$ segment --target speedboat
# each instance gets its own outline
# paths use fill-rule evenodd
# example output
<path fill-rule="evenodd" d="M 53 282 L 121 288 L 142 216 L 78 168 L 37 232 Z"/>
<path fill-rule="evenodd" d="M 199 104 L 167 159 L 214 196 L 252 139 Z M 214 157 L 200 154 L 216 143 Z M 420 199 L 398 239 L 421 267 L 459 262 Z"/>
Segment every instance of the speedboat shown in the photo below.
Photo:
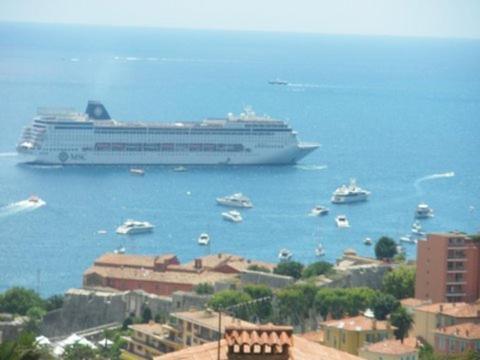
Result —
<path fill-rule="evenodd" d="M 329 209 L 323 206 L 319 205 L 317 205 L 311 210 L 309 215 L 312 216 L 322 216 L 328 214 L 329 210 Z"/>
<path fill-rule="evenodd" d="M 278 79 L 279 78 L 272 80 L 268 81 L 268 84 L 273 85 L 288 85 L 288 82 L 284 80 Z"/>
<path fill-rule="evenodd" d="M 408 235 L 404 235 L 406 236 L 400 237 L 400 242 L 411 244 L 417 244 L 417 239 L 416 239 L 413 237 Z"/>
<path fill-rule="evenodd" d="M 285 248 L 284 248 L 282 249 L 281 249 L 278 255 L 279 260 L 284 262 L 287 261 L 291 260 L 292 256 L 293 256 L 292 252 Z"/>
<path fill-rule="evenodd" d="M 114 253 L 117 254 L 124 254 L 126 251 L 125 247 L 121 247 L 119 248 L 114 250 Z"/>
<path fill-rule="evenodd" d="M 372 243 L 373 243 L 371 238 L 370 237 L 366 237 L 363 241 L 364 244 L 368 246 L 372 245 Z"/>
<path fill-rule="evenodd" d="M 335 219 L 335 220 L 337 227 L 342 228 L 346 228 L 350 227 L 349 222 L 346 216 L 347 215 L 338 215 Z"/>
<path fill-rule="evenodd" d="M 187 170 L 187 168 L 183 166 L 176 166 L 178 167 L 174 167 L 173 170 L 175 172 L 186 172 Z"/>
<path fill-rule="evenodd" d="M 423 219 L 430 218 L 434 216 L 433 211 L 434 210 L 427 205 L 428 204 L 422 203 L 418 205 L 415 211 L 415 218 L 418 219 Z"/>
<path fill-rule="evenodd" d="M 241 222 L 243 219 L 241 215 L 238 211 L 234 210 L 233 210 L 226 212 L 222 212 L 222 214 L 221 214 L 224 220 L 232 222 L 237 223 Z"/>
<path fill-rule="evenodd" d="M 318 257 L 324 256 L 325 254 L 325 250 L 322 244 L 318 244 L 316 248 L 315 249 L 315 255 Z"/>
<path fill-rule="evenodd" d="M 351 179 L 349 186 L 343 185 L 338 188 L 334 191 L 332 195 L 331 202 L 335 204 L 339 204 L 352 203 L 357 202 L 366 201 L 371 193 L 368 191 L 357 186 L 355 179 Z"/>
<path fill-rule="evenodd" d="M 242 194 L 243 193 L 235 193 L 235 194 L 223 197 L 220 197 L 216 199 L 217 203 L 220 205 L 232 207 L 248 208 L 252 208 L 254 206 L 253 205 L 250 199 Z"/>
<path fill-rule="evenodd" d="M 210 240 L 209 235 L 206 233 L 201 233 L 197 241 L 199 245 L 208 245 Z"/>
<path fill-rule="evenodd" d="M 130 171 L 131 174 L 136 175 L 142 176 L 146 173 L 145 172 L 143 169 L 139 168 L 131 168 Z"/>
<path fill-rule="evenodd" d="M 126 234 L 130 235 L 144 233 L 153 231 L 154 227 L 151 223 L 132 220 L 127 220 L 127 221 L 116 229 L 117 234 Z"/>

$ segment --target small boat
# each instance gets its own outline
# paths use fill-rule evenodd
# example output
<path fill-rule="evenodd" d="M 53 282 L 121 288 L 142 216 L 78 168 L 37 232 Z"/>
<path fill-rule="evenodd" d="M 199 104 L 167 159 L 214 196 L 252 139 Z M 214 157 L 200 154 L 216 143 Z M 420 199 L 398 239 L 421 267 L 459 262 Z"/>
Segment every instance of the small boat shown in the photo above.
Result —
<path fill-rule="evenodd" d="M 288 82 L 284 80 L 282 80 L 278 78 L 277 79 L 271 80 L 268 81 L 268 84 L 273 85 L 288 85 Z"/>
<path fill-rule="evenodd" d="M 114 250 L 114 253 L 117 254 L 124 254 L 126 251 L 125 247 L 121 247 L 119 248 Z"/>
<path fill-rule="evenodd" d="M 151 223 L 132 220 L 127 220 L 126 222 L 117 228 L 116 232 L 123 235 L 126 234 L 131 235 L 150 232 L 153 231 L 154 227 Z"/>
<path fill-rule="evenodd" d="M 210 240 L 209 235 L 206 233 L 201 233 L 197 241 L 199 245 L 208 245 Z"/>
<path fill-rule="evenodd" d="M 346 228 L 350 227 L 349 221 L 348 220 L 346 216 L 347 215 L 338 215 L 335 219 L 335 220 L 337 227 L 342 228 Z"/>
<path fill-rule="evenodd" d="M 349 185 L 343 185 L 338 188 L 334 191 L 332 195 L 331 202 L 335 204 L 340 204 L 353 203 L 357 202 L 366 201 L 371 193 L 368 191 L 357 186 L 355 178 L 351 180 Z"/>
<path fill-rule="evenodd" d="M 420 222 L 419 221 L 415 221 L 412 225 L 411 228 L 413 233 L 413 230 L 420 231 L 422 230 L 422 227 Z"/>
<path fill-rule="evenodd" d="M 135 175 L 142 176 L 146 173 L 145 172 L 143 169 L 139 168 L 132 168 L 129 170 L 131 174 Z"/>
<path fill-rule="evenodd" d="M 98 229 L 97 234 L 102 235 L 103 235 L 107 234 L 107 230 L 99 230 Z"/>
<path fill-rule="evenodd" d="M 178 167 L 174 167 L 173 170 L 175 172 L 186 172 L 187 170 L 187 168 L 183 166 L 176 166 Z"/>
<path fill-rule="evenodd" d="M 243 193 L 235 193 L 235 194 L 223 197 L 220 197 L 216 199 L 216 200 L 219 205 L 231 207 L 247 208 L 251 208 L 254 206 L 253 205 L 250 199 L 242 194 Z"/>
<path fill-rule="evenodd" d="M 284 248 L 282 249 L 281 249 L 278 255 L 279 260 L 283 262 L 290 261 L 293 256 L 292 252 L 285 248 Z"/>
<path fill-rule="evenodd" d="M 312 216 L 321 216 L 325 215 L 329 213 L 329 209 L 323 206 L 319 205 L 317 205 L 311 210 L 309 215 Z"/>
<path fill-rule="evenodd" d="M 405 248 L 404 250 L 403 246 L 399 245 L 396 246 L 397 254 L 405 254 Z"/>
<path fill-rule="evenodd" d="M 418 219 L 423 219 L 430 218 L 434 216 L 433 211 L 434 210 L 427 205 L 428 204 L 422 203 L 418 205 L 415 211 L 415 218 Z"/>
<path fill-rule="evenodd" d="M 318 257 L 324 256 L 325 254 L 325 250 L 322 244 L 318 244 L 316 248 L 315 249 L 315 255 Z"/>
<path fill-rule="evenodd" d="M 221 214 L 224 220 L 232 222 L 237 223 L 241 222 L 243 219 L 241 215 L 238 211 L 234 210 L 231 211 L 226 212 L 222 212 L 222 214 Z"/>
<path fill-rule="evenodd" d="M 370 237 L 366 237 L 363 241 L 364 244 L 368 246 L 372 245 L 372 243 L 373 243 L 371 238 Z"/>
<path fill-rule="evenodd" d="M 414 237 L 407 235 L 404 236 L 399 238 L 400 242 L 411 244 L 417 244 L 418 241 Z"/>

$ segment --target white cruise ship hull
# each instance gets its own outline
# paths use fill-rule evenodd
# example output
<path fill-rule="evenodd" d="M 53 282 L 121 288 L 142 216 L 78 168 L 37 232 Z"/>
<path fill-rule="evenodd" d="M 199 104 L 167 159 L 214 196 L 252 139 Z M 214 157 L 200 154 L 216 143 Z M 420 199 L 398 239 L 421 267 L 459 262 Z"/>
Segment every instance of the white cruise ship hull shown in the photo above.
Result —
<path fill-rule="evenodd" d="M 295 163 L 316 149 L 320 145 L 302 143 L 298 141 L 296 133 L 283 121 L 275 120 L 265 116 L 258 116 L 250 110 L 236 117 L 230 113 L 226 118 L 204 120 L 195 122 L 124 122 L 111 119 L 108 113 L 101 103 L 90 101 L 84 114 L 67 110 L 42 110 L 33 120 L 32 124 L 24 128 L 16 150 L 27 157 L 24 162 L 32 164 L 53 165 L 255 165 L 263 164 L 272 165 L 291 164 Z"/>
<path fill-rule="evenodd" d="M 368 194 L 360 194 L 362 195 L 348 196 L 332 196 L 331 201 L 332 203 L 337 204 L 343 204 L 360 202 L 367 201 L 368 199 Z"/>

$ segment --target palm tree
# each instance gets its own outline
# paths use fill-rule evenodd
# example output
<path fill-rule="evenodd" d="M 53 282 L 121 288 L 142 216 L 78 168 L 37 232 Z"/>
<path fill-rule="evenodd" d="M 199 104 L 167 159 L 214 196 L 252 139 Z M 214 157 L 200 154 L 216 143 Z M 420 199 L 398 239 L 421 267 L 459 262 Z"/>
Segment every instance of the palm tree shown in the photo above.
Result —
<path fill-rule="evenodd" d="M 413 323 L 413 319 L 411 315 L 407 311 L 404 307 L 400 307 L 392 313 L 390 318 L 392 325 L 396 327 L 395 334 L 396 338 L 401 340 L 402 344 L 404 339 L 408 334 L 409 331 L 412 327 Z"/>

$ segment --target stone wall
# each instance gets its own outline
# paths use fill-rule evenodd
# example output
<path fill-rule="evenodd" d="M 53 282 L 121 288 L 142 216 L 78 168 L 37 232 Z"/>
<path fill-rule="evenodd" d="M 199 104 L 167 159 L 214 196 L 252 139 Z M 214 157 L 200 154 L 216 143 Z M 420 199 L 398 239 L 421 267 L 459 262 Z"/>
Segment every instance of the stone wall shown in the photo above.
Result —
<path fill-rule="evenodd" d="M 330 282 L 326 282 L 320 286 L 336 288 L 365 287 L 367 287 L 378 290 L 381 288 L 384 275 L 392 268 L 388 265 L 360 265 L 350 267 L 348 270 L 338 271 L 336 275 L 332 278 Z"/>
<path fill-rule="evenodd" d="M 265 285 L 271 288 L 283 288 L 293 284 L 294 280 L 292 277 L 270 273 L 261 272 L 253 271 L 245 271 L 240 274 L 240 279 L 243 284 L 260 284 Z"/>

